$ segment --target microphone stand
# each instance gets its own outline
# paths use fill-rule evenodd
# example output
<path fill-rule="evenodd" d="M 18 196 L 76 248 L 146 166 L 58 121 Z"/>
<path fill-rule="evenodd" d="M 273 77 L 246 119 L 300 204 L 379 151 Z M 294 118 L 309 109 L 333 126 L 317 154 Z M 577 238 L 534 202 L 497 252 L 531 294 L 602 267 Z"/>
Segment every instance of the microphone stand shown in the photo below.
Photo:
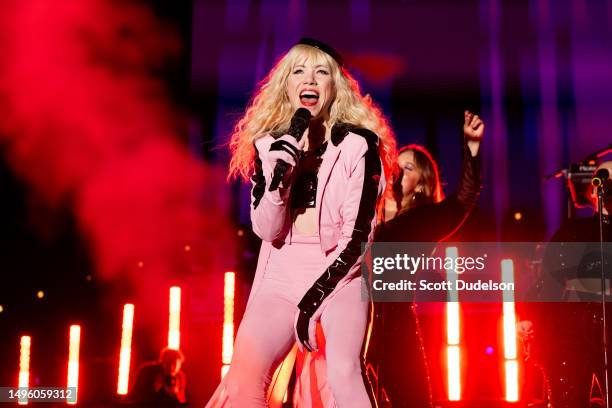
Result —
<path fill-rule="evenodd" d="M 605 395 L 605 407 L 609 408 L 609 386 L 608 363 L 607 330 L 606 307 L 606 282 L 604 262 L 604 255 L 603 251 L 604 247 L 603 226 L 603 197 L 604 193 L 603 188 L 603 183 L 597 186 L 597 190 L 599 222 L 600 244 L 601 274 L 602 309 L 603 346 L 604 356 Z"/>

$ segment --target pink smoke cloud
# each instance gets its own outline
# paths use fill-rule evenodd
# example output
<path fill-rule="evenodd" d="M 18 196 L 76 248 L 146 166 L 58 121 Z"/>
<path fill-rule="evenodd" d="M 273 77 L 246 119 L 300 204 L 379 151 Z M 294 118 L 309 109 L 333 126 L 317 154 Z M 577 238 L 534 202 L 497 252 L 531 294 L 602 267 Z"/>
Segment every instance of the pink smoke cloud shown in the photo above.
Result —
<path fill-rule="evenodd" d="M 186 128 L 186 120 L 170 103 L 163 83 L 154 74 L 168 58 L 176 57 L 181 49 L 180 43 L 170 28 L 156 20 L 150 11 L 133 3 L 96 0 L 64 0 L 56 2 L 45 0 L 7 1 L 0 19 L 0 43 L 5 59 L 0 66 L 0 142 L 5 148 L 7 162 L 31 187 L 33 194 L 51 206 L 68 205 L 73 208 L 81 230 L 89 242 L 99 275 L 104 279 L 125 279 L 151 303 L 149 288 L 162 286 L 190 268 L 187 262 L 195 262 L 201 270 L 218 270 L 226 254 L 232 255 L 232 235 L 225 209 L 203 202 L 205 191 L 214 194 L 224 188 L 222 170 L 212 168 L 190 156 L 178 137 Z M 192 254 L 186 257 L 186 244 Z"/>

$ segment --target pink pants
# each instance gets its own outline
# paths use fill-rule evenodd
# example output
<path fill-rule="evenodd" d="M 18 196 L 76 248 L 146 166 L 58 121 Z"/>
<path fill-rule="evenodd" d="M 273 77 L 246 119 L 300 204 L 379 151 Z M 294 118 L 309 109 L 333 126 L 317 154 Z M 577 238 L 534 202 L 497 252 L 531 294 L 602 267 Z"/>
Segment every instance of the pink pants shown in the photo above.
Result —
<path fill-rule="evenodd" d="M 231 367 L 224 380 L 207 407 L 235 407 L 239 408 L 266 407 L 266 391 L 270 383 L 273 372 L 295 343 L 294 326 L 298 303 L 306 291 L 323 272 L 328 263 L 321 251 L 318 237 L 298 237 L 294 236 L 294 242 L 272 250 L 261 285 L 251 299 L 237 333 Z M 334 400 L 328 406 L 364 408 L 371 406 L 361 373 L 361 351 L 367 324 L 368 303 L 361 300 L 361 281 L 357 278 L 344 287 L 330 302 L 321 317 L 321 324 L 325 338 L 324 350 L 318 350 L 325 355 L 327 366 L 327 380 Z"/>

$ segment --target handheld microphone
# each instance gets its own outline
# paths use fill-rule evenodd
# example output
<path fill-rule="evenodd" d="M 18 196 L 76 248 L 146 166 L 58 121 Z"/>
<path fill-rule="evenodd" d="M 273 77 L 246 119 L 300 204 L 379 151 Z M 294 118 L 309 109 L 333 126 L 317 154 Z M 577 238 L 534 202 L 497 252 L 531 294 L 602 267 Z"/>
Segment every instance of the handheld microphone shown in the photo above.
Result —
<path fill-rule="evenodd" d="M 294 114 L 291 120 L 290 127 L 287 133 L 294 137 L 295 137 L 298 142 L 300 141 L 305 131 L 308 127 L 312 116 L 309 110 L 305 108 L 299 108 Z"/>
<path fill-rule="evenodd" d="M 610 175 L 608 170 L 604 168 L 601 168 L 596 172 L 592 179 L 592 185 L 596 187 L 598 187 L 605 183 L 609 178 Z"/>
<path fill-rule="evenodd" d="M 289 129 L 287 133 L 295 138 L 299 142 L 309 125 L 311 114 L 309 110 L 305 108 L 299 108 L 292 117 Z M 275 191 L 279 186 L 283 178 L 290 166 L 287 162 L 279 159 L 277 162 L 273 171 L 273 177 L 268 191 Z M 278 140 L 272 144 L 270 150 L 283 150 L 292 155 L 297 162 L 298 157 L 297 156 L 298 153 L 291 144 L 283 140 Z"/>

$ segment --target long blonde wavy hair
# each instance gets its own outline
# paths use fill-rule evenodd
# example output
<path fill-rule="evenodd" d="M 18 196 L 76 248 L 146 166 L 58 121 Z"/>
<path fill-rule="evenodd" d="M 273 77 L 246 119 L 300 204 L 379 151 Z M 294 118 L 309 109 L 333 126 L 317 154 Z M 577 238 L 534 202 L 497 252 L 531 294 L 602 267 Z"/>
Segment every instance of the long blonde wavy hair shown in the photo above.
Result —
<path fill-rule="evenodd" d="M 317 48 L 307 45 L 299 44 L 292 47 L 285 55 L 280 58 L 267 76 L 260 82 L 258 90 L 250 102 L 243 117 L 236 124 L 231 135 L 229 146 L 231 152 L 228 179 L 239 177 L 248 179 L 253 170 L 255 150 L 253 142 L 271 132 L 287 129 L 294 113 L 287 94 L 287 84 L 288 78 L 294 67 L 307 61 L 311 61 L 315 64 L 326 64 L 330 69 L 333 80 L 335 94 L 329 108 L 329 127 L 341 122 L 369 129 L 380 137 L 379 151 L 387 180 L 392 180 L 392 174 L 396 160 L 396 141 L 392 131 L 381 111 L 374 103 L 368 95 L 363 96 L 356 80 L 330 56 Z"/>

